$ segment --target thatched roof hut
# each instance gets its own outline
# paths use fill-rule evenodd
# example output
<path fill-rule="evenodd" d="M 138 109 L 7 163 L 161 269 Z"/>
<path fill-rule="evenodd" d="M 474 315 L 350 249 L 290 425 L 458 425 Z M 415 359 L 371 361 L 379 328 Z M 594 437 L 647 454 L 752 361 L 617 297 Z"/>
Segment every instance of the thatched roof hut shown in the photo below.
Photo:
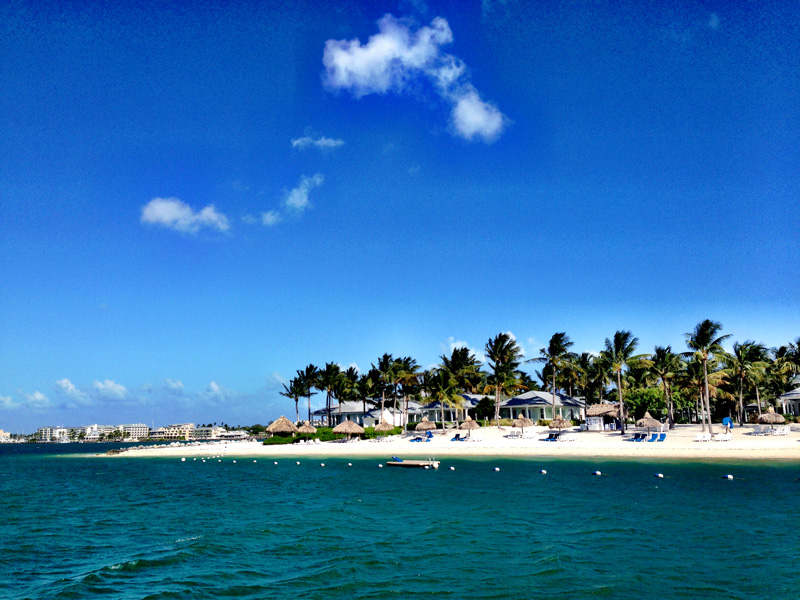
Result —
<path fill-rule="evenodd" d="M 359 435 L 365 432 L 364 428 L 352 421 L 348 419 L 333 428 L 332 432 L 336 434 Z"/>
<path fill-rule="evenodd" d="M 282 416 L 266 428 L 266 431 L 271 434 L 293 434 L 298 432 L 298 428 L 284 416 Z"/>
<path fill-rule="evenodd" d="M 436 423 L 429 421 L 427 417 L 423 417 L 422 421 L 417 424 L 415 428 L 416 431 L 426 431 L 433 430 L 437 428 Z"/>
<path fill-rule="evenodd" d="M 636 427 L 651 429 L 652 427 L 657 429 L 661 427 L 662 423 L 650 415 L 649 411 L 647 411 L 642 419 L 636 420 Z"/>
<path fill-rule="evenodd" d="M 617 404 L 603 403 L 597 403 L 589 406 L 586 411 L 586 417 L 597 417 L 606 416 L 618 418 L 619 414 L 619 408 Z"/>
<path fill-rule="evenodd" d="M 512 427 L 518 427 L 524 430 L 524 427 L 529 427 L 533 425 L 533 421 L 523 415 L 519 415 L 512 423 Z"/>
<path fill-rule="evenodd" d="M 478 429 L 481 426 L 476 422 L 469 416 L 467 416 L 465 421 L 459 425 L 459 429 L 468 430 Z"/>
<path fill-rule="evenodd" d="M 785 420 L 784 416 L 778 413 L 775 413 L 770 406 L 769 412 L 763 414 L 758 417 L 758 423 L 763 424 L 784 424 Z"/>
<path fill-rule="evenodd" d="M 550 422 L 549 427 L 554 429 L 558 429 L 560 430 L 572 426 L 571 421 L 564 418 L 560 416 L 558 416 Z"/>
<path fill-rule="evenodd" d="M 298 432 L 305 434 L 312 434 L 316 433 L 317 429 L 311 425 L 310 425 L 309 421 L 305 421 L 303 425 L 298 428 Z"/>
<path fill-rule="evenodd" d="M 389 423 L 384 419 L 378 424 L 374 427 L 374 431 L 379 432 L 379 433 L 392 431 L 395 427 Z"/>

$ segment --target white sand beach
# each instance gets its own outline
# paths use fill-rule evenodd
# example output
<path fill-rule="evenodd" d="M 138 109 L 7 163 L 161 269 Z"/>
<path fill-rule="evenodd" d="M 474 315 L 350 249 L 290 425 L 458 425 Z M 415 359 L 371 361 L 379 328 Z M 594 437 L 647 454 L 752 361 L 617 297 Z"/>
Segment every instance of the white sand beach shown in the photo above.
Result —
<path fill-rule="evenodd" d="M 720 459 L 763 460 L 800 460 L 800 431 L 792 431 L 786 436 L 766 436 L 754 435 L 752 426 L 733 428 L 731 441 L 694 442 L 701 429 L 699 425 L 679 425 L 668 433 L 664 442 L 629 442 L 630 435 L 622 436 L 617 432 L 594 432 L 567 430 L 565 435 L 570 441 L 542 442 L 550 431 L 542 427 L 526 428 L 525 433 L 532 436 L 520 439 L 507 436 L 516 430 L 510 428 L 484 427 L 472 432 L 471 441 L 461 442 L 451 440 L 458 430 L 434 431 L 430 442 L 411 442 L 412 434 L 391 436 L 384 441 L 326 442 L 318 444 L 264 445 L 260 442 L 209 442 L 198 445 L 182 445 L 178 447 L 133 448 L 116 456 L 131 457 L 198 457 L 202 456 L 255 457 L 367 457 L 386 458 L 397 456 L 406 458 L 421 457 L 521 457 L 532 456 L 576 458 L 586 457 L 706 460 Z M 724 431 L 724 427 L 716 426 L 715 433 Z M 629 434 L 639 430 L 630 429 Z"/>

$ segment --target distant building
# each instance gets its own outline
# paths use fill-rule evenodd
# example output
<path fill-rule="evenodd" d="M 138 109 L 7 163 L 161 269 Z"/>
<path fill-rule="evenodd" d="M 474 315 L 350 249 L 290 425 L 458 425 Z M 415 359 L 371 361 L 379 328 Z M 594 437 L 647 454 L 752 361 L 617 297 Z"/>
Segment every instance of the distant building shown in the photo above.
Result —
<path fill-rule="evenodd" d="M 224 440 L 239 440 L 248 439 L 250 436 L 248 432 L 242 430 L 238 430 L 226 431 L 223 430 L 219 435 L 219 439 Z"/>
<path fill-rule="evenodd" d="M 11 438 L 11 434 L 1 429 L 0 430 L 0 443 L 5 443 L 9 442 Z"/>
<path fill-rule="evenodd" d="M 220 439 L 222 434 L 226 432 L 225 428 L 217 426 L 202 426 L 194 428 L 191 435 L 191 439 L 196 440 L 215 440 Z"/>
<path fill-rule="evenodd" d="M 83 428 L 84 440 L 88 442 L 96 442 L 109 436 L 118 430 L 116 426 L 93 424 Z"/>
<path fill-rule="evenodd" d="M 147 425 L 139 423 L 140 424 L 125 424 L 117 426 L 117 430 L 121 431 L 123 435 L 123 439 L 136 440 L 147 438 L 150 436 L 150 429 Z"/>
<path fill-rule="evenodd" d="M 61 427 L 40 427 L 36 433 L 36 441 L 41 443 L 56 442 L 69 441 L 69 432 L 67 428 Z"/>
<path fill-rule="evenodd" d="M 194 423 L 185 423 L 183 424 L 172 424 L 165 427 L 158 428 L 150 432 L 150 438 L 157 440 L 191 440 L 194 433 L 195 427 Z"/>

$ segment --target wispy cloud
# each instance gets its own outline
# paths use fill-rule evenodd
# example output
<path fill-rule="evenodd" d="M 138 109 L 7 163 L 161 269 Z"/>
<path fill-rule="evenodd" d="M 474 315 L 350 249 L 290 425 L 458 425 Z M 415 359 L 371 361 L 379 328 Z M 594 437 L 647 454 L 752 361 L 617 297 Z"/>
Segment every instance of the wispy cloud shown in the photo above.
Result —
<path fill-rule="evenodd" d="M 193 210 L 189 205 L 177 198 L 154 198 L 142 208 L 141 222 L 171 229 L 181 232 L 194 234 L 204 228 L 214 229 L 223 232 L 228 231 L 230 227 L 228 218 L 223 214 L 218 212 L 213 205 L 209 205 L 198 211 Z"/>
<path fill-rule="evenodd" d="M 298 216 L 310 207 L 309 195 L 312 190 L 322 185 L 324 181 L 323 175 L 318 173 L 310 177 L 302 176 L 297 186 L 286 192 L 280 210 L 272 210 L 262 213 L 261 217 L 263 225 L 269 227 L 273 226 L 279 223 L 287 216 Z"/>
<path fill-rule="evenodd" d="M 450 355 L 455 348 L 467 348 L 473 356 L 482 363 L 486 363 L 486 357 L 482 349 L 473 347 L 467 342 L 462 340 L 458 340 L 453 336 L 449 336 L 446 344 L 440 344 L 440 349 Z"/>
<path fill-rule="evenodd" d="M 15 410 L 21 407 L 20 403 L 14 402 L 12 398 L 8 396 L 0 396 L 0 409 L 9 410 Z"/>
<path fill-rule="evenodd" d="M 303 137 L 291 140 L 292 148 L 303 150 L 309 148 L 315 148 L 323 150 L 328 150 L 337 148 L 342 146 L 346 143 L 343 140 L 323 137 L 314 138 L 309 136 Z"/>
<path fill-rule="evenodd" d="M 169 379 L 165 379 L 164 389 L 172 395 L 182 396 L 184 392 L 184 384 L 180 380 L 167 378 Z"/>
<path fill-rule="evenodd" d="M 494 104 L 482 100 L 477 90 L 468 81 L 465 64 L 455 56 L 442 52 L 440 46 L 453 42 L 453 35 L 447 20 L 437 16 L 429 25 L 413 30 L 410 22 L 387 14 L 377 22 L 379 32 L 370 37 L 367 43 L 362 45 L 359 40 L 326 40 L 323 56 L 325 71 L 324 82 L 331 90 L 348 90 L 356 99 L 371 94 L 401 93 L 418 88 L 418 81 L 427 81 L 443 101 L 451 107 L 451 124 L 455 135 L 470 140 L 478 137 L 489 144 L 501 135 L 509 121 Z"/>
<path fill-rule="evenodd" d="M 93 386 L 95 395 L 100 399 L 109 400 L 122 400 L 126 398 L 128 394 L 128 389 L 124 386 L 111 380 L 106 380 L 102 382 L 95 380 Z"/>
<path fill-rule="evenodd" d="M 55 382 L 54 389 L 60 395 L 77 404 L 89 404 L 91 400 L 90 396 L 86 393 L 80 390 L 67 378 L 64 378 Z"/>
<path fill-rule="evenodd" d="M 46 408 L 51 406 L 52 404 L 49 398 L 45 395 L 39 391 L 34 392 L 29 394 L 24 394 L 24 402 L 26 406 L 34 409 L 41 408 Z"/>
<path fill-rule="evenodd" d="M 713 30 L 717 30 L 720 25 L 720 20 L 718 14 L 714 12 L 709 15 L 708 26 Z"/>

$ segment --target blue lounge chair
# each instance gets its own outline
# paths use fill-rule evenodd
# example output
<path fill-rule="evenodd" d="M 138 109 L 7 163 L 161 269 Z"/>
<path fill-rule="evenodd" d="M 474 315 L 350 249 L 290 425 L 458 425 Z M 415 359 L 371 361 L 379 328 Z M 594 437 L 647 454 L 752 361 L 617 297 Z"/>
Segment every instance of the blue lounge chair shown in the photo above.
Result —
<path fill-rule="evenodd" d="M 658 434 L 657 433 L 653 433 L 650 438 L 645 441 L 650 442 L 654 442 L 657 440 L 658 436 Z"/>
<path fill-rule="evenodd" d="M 667 436 L 667 434 L 665 431 L 664 433 L 660 433 L 658 436 L 657 442 L 664 442 Z"/>
<path fill-rule="evenodd" d="M 424 439 L 420 436 L 416 436 L 409 441 L 411 442 L 422 442 L 423 440 Z"/>
<path fill-rule="evenodd" d="M 403 462 L 402 459 L 399 458 L 395 456 L 392 456 L 392 460 L 398 462 Z"/>
<path fill-rule="evenodd" d="M 461 435 L 460 433 L 456 433 L 454 437 L 450 440 L 453 441 L 462 441 Z"/>
<path fill-rule="evenodd" d="M 557 441 L 559 433 L 550 433 L 547 437 L 542 440 L 543 441 Z"/>
<path fill-rule="evenodd" d="M 433 435 L 431 431 L 427 431 L 426 434 L 426 438 L 428 439 L 432 439 L 433 437 Z"/>
<path fill-rule="evenodd" d="M 637 433 L 632 437 L 628 441 L 638 442 L 644 440 L 647 434 Z"/>

